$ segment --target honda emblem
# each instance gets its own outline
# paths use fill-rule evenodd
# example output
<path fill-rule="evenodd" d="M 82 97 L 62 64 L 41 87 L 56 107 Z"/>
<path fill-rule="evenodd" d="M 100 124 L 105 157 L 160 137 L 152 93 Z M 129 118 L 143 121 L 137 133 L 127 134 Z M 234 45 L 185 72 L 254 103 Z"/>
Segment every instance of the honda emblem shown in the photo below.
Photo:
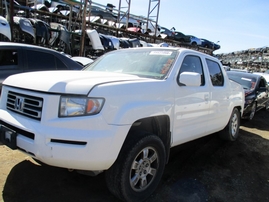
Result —
<path fill-rule="evenodd" d="M 24 105 L 24 98 L 22 97 L 16 97 L 15 102 L 15 110 L 22 111 L 23 111 Z"/>

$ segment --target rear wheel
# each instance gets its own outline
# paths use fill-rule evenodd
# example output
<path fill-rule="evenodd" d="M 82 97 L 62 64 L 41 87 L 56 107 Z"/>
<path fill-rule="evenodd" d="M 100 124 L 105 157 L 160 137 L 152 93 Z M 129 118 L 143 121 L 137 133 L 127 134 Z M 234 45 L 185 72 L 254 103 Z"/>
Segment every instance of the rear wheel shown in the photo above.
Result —
<path fill-rule="evenodd" d="M 229 120 L 228 124 L 226 126 L 223 130 L 219 132 L 220 138 L 225 139 L 223 140 L 234 141 L 238 138 L 239 133 L 240 121 L 240 113 L 238 109 L 236 108 L 234 108 Z"/>
<path fill-rule="evenodd" d="M 133 138 L 129 139 L 124 145 L 120 153 L 118 158 L 111 168 L 106 172 L 106 179 L 107 185 L 110 191 L 116 196 L 122 200 L 127 201 L 143 201 L 152 194 L 158 185 L 162 176 L 164 170 L 165 164 L 165 148 L 160 138 L 154 135 L 150 134 L 143 134 L 141 138 L 141 134 L 132 134 Z"/>
<path fill-rule="evenodd" d="M 197 43 L 196 42 L 192 42 L 191 46 L 192 45 L 193 46 L 197 46 Z"/>

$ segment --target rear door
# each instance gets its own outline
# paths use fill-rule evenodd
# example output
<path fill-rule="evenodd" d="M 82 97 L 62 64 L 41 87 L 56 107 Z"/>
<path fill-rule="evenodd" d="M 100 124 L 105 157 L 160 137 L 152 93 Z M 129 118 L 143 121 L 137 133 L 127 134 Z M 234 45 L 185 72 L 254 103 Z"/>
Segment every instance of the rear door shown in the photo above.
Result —
<path fill-rule="evenodd" d="M 224 77 L 223 70 L 218 62 L 215 61 L 208 58 L 205 59 L 206 63 L 205 67 L 206 66 L 208 70 L 210 77 L 210 83 L 209 87 L 211 92 L 209 96 L 211 101 L 209 108 L 208 124 L 208 128 L 207 129 L 209 133 L 212 133 L 218 131 L 227 124 L 225 121 L 226 119 L 228 122 L 230 115 L 230 94 L 231 96 L 230 88 L 229 84 L 230 85 L 229 81 L 225 80 Z"/>

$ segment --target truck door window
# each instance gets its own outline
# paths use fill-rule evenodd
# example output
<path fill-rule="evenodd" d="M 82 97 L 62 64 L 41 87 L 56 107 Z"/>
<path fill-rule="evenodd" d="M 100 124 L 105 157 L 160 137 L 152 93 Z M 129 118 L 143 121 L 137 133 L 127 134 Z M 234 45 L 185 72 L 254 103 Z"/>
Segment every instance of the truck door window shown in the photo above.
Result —
<path fill-rule="evenodd" d="M 198 56 L 189 55 L 184 58 L 184 59 L 180 69 L 179 75 L 184 72 L 195 72 L 200 74 L 201 76 L 201 85 L 199 86 L 203 86 L 205 85 L 205 81 L 204 76 L 203 69 L 202 65 L 201 60 Z"/>
<path fill-rule="evenodd" d="M 223 86 L 224 84 L 224 79 L 223 74 L 219 65 L 217 62 L 207 59 L 206 60 L 207 64 L 210 75 L 211 81 L 213 86 Z"/>

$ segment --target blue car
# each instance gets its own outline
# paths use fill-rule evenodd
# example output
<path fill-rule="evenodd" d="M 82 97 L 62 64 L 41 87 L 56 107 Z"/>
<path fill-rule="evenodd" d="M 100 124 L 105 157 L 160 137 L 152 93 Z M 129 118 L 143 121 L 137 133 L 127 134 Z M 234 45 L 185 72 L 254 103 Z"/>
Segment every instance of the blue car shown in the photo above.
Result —
<path fill-rule="evenodd" d="M 202 42 L 200 46 L 202 47 L 211 49 L 216 50 L 220 49 L 220 45 L 211 41 L 210 41 L 206 39 L 201 39 L 201 43 Z"/>

